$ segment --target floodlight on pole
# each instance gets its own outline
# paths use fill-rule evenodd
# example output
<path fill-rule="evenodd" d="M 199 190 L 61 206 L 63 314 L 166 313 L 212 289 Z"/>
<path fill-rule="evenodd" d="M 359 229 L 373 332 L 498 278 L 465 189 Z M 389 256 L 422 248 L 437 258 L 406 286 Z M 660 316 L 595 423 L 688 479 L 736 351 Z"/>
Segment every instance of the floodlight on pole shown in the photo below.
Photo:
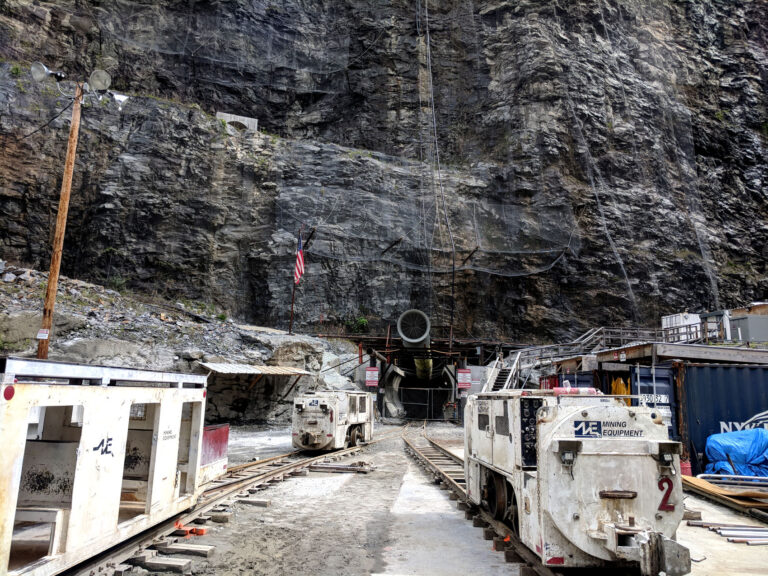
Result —
<path fill-rule="evenodd" d="M 126 95 L 115 93 L 111 93 L 111 94 L 114 99 L 118 104 L 118 111 L 122 111 L 123 104 L 130 98 Z"/>
<path fill-rule="evenodd" d="M 98 92 L 106 92 L 111 84 L 111 76 L 105 71 L 100 69 L 96 69 L 90 75 L 88 83 L 90 88 Z"/>
<path fill-rule="evenodd" d="M 30 68 L 30 72 L 33 78 L 36 82 L 42 82 L 49 76 L 53 76 L 57 82 L 63 80 L 66 76 L 63 72 L 55 71 L 51 71 L 50 69 L 40 62 L 34 62 Z"/>

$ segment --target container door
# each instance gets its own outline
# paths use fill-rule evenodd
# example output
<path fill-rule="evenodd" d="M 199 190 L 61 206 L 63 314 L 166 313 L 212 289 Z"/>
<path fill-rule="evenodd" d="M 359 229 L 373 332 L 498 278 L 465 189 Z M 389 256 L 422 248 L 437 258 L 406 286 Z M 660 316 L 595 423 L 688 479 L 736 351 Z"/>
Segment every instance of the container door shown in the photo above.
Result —
<path fill-rule="evenodd" d="M 671 367 L 662 367 L 656 366 L 655 368 L 640 366 L 633 366 L 630 373 L 632 395 L 645 395 L 648 406 L 659 410 L 665 423 L 667 424 L 670 439 L 679 440 L 677 420 L 673 371 Z"/>
<path fill-rule="evenodd" d="M 590 388 L 595 386 L 594 379 L 594 375 L 592 371 L 583 371 L 573 374 L 559 375 L 559 386 L 565 386 L 565 381 L 568 381 L 571 387 L 578 388 Z"/>

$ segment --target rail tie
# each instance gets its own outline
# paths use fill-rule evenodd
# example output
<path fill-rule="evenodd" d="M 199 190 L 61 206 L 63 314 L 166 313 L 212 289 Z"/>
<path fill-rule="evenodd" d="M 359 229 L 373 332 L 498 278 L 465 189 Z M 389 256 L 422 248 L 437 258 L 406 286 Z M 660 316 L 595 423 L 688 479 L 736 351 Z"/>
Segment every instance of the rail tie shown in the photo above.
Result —
<path fill-rule="evenodd" d="M 492 518 L 488 512 L 475 506 L 467 498 L 463 459 L 435 441 L 424 435 L 417 440 L 407 438 L 403 436 L 407 452 L 432 474 L 436 481 L 456 495 L 458 509 L 465 509 L 465 518 L 473 520 L 473 525 L 484 529 L 484 539 L 493 540 L 495 550 L 504 552 L 506 561 L 518 564 L 521 576 L 536 574 L 540 576 L 555 576 L 560 574 L 543 565 L 540 560 L 518 537 L 509 526 Z"/>
<path fill-rule="evenodd" d="M 266 489 L 270 484 L 301 473 L 312 464 L 328 458 L 333 460 L 351 455 L 379 442 L 400 436 L 407 430 L 408 425 L 397 430 L 374 439 L 363 445 L 312 456 L 296 451 L 236 466 L 229 470 L 227 477 L 202 493 L 196 505 L 187 511 L 176 515 L 161 523 L 127 540 L 106 552 L 69 569 L 62 574 L 66 576 L 92 576 L 96 574 L 109 573 L 129 559 L 143 552 L 172 534 L 177 530 L 177 526 L 190 524 L 202 515 L 223 504 L 231 497 L 236 500 L 239 494 L 254 489 Z M 288 460 L 298 456 L 299 460 Z"/>

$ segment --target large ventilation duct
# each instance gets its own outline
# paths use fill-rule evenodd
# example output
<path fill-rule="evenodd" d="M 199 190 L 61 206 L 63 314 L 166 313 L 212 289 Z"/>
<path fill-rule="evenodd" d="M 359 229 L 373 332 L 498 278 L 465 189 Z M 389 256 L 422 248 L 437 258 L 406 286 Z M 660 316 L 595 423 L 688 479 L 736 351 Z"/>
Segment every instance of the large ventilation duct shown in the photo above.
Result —
<path fill-rule="evenodd" d="M 397 324 L 397 329 L 405 348 L 427 352 L 430 346 L 430 331 L 431 325 L 428 316 L 422 311 L 415 309 L 411 309 L 404 312 L 399 318 Z M 432 360 L 429 358 L 424 358 L 414 357 L 417 378 L 421 380 L 430 380 L 432 373 Z"/>

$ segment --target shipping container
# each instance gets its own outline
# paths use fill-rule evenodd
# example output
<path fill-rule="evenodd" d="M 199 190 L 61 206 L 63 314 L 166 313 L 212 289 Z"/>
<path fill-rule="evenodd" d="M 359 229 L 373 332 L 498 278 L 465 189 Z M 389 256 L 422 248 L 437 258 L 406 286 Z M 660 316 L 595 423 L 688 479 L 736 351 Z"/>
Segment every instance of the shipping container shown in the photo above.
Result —
<path fill-rule="evenodd" d="M 677 365 L 677 398 L 680 405 L 681 422 L 680 431 L 684 447 L 690 454 L 694 474 L 701 473 L 704 465 L 703 458 L 707 438 L 714 434 L 758 427 L 768 428 L 768 366 L 754 365 L 723 365 L 681 364 Z"/>
<path fill-rule="evenodd" d="M 679 439 L 677 419 L 673 370 L 671 366 L 657 366 L 653 367 L 641 366 L 632 366 L 630 373 L 630 386 L 632 395 L 644 396 L 648 406 L 659 410 L 665 423 L 668 425 L 669 437 L 675 440 Z"/>
<path fill-rule="evenodd" d="M 591 371 L 581 371 L 574 374 L 564 374 L 560 375 L 560 381 L 559 386 L 566 387 L 566 381 L 570 383 L 570 387 L 581 388 L 589 388 L 596 387 L 594 373 Z"/>

